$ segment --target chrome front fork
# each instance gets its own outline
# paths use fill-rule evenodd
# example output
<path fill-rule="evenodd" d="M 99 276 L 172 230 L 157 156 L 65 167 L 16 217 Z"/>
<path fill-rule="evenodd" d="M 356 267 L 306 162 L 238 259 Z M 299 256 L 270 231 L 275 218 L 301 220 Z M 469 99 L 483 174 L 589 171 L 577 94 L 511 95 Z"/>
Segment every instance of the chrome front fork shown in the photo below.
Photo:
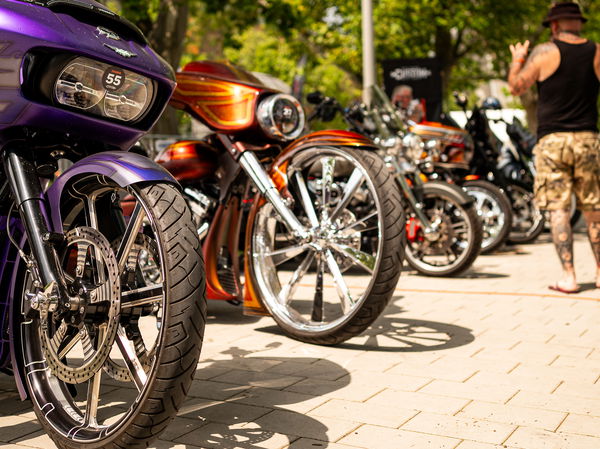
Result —
<path fill-rule="evenodd" d="M 394 173 L 398 184 L 401 190 L 405 195 L 407 200 L 417 219 L 420 221 L 426 235 L 436 233 L 437 231 L 437 224 L 432 224 L 423 211 L 421 203 L 416 198 L 411 187 L 408 184 L 405 177 L 404 172 L 397 160 L 393 157 L 387 157 L 385 159 L 386 165 L 388 165 Z M 420 182 L 420 180 L 416 180 L 416 182 Z M 415 179 L 419 177 L 416 175 Z"/>
<path fill-rule="evenodd" d="M 296 237 L 302 240 L 309 240 L 310 234 L 286 204 L 274 183 L 256 156 L 252 151 L 245 151 L 240 155 L 239 160 L 240 165 L 253 182 L 260 192 L 271 204 L 276 211 L 280 216 L 287 227 Z"/>

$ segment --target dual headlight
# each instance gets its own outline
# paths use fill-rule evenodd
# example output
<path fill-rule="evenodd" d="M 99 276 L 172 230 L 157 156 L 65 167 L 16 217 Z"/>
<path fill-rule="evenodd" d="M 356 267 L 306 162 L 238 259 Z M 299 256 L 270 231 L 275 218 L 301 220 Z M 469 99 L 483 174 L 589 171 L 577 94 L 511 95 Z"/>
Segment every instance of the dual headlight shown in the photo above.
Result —
<path fill-rule="evenodd" d="M 257 118 L 262 130 L 266 133 L 268 137 L 283 141 L 296 139 L 303 132 L 305 124 L 305 115 L 302 107 L 298 100 L 292 96 L 284 94 L 277 94 L 268 97 L 261 102 L 257 109 Z"/>
<path fill-rule="evenodd" d="M 54 96 L 56 101 L 63 105 L 83 110 L 95 115 L 127 122 L 131 122 L 141 117 L 148 109 L 152 103 L 154 88 L 152 80 L 136 73 L 84 57 L 77 57 L 68 64 L 60 73 L 54 85 Z"/>

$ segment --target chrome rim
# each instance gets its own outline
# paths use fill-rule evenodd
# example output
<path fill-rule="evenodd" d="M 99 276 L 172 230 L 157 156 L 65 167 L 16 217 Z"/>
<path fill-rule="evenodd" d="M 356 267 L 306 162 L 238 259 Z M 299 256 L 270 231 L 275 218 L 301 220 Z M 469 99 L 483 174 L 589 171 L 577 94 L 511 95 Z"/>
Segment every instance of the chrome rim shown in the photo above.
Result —
<path fill-rule="evenodd" d="M 287 202 L 308 231 L 309 236 L 303 240 L 296 238 L 288 231 L 271 205 L 267 203 L 258 211 L 252 233 L 252 264 L 258 288 L 265 305 L 274 316 L 296 330 L 311 333 L 326 332 L 342 324 L 358 310 L 367 298 L 379 269 L 382 246 L 382 210 L 373 184 L 360 162 L 341 149 L 307 149 L 296 155 L 289 163 L 287 171 L 291 198 Z"/>
<path fill-rule="evenodd" d="M 539 209 L 534 205 L 534 194 L 519 186 L 512 185 L 510 188 L 510 193 L 512 201 L 513 218 L 510 236 L 515 238 L 522 237 L 526 237 L 534 230 L 538 227 L 544 218 Z"/>
<path fill-rule="evenodd" d="M 475 187 L 469 186 L 465 188 L 469 195 L 475 199 L 475 205 L 477 213 L 481 220 L 483 231 L 482 250 L 485 250 L 494 244 L 500 236 L 505 224 L 506 217 L 496 199 L 489 191 Z"/>
<path fill-rule="evenodd" d="M 443 272 L 461 264 L 469 253 L 469 248 L 474 237 L 474 231 L 468 217 L 466 209 L 458 203 L 448 198 L 426 195 L 423 205 L 423 211 L 436 231 L 427 235 L 415 215 L 409 212 L 407 230 L 409 237 L 406 249 L 406 257 L 417 267 L 430 272 Z"/>
<path fill-rule="evenodd" d="M 107 264 L 116 264 L 118 291 L 116 316 L 112 317 L 116 331 L 108 338 L 107 331 L 111 326 L 91 314 L 90 301 L 83 300 L 79 316 L 76 320 L 50 316 L 50 328 L 52 347 L 35 344 L 41 337 L 39 320 L 33 319 L 22 324 L 22 336 L 31 346 L 25 350 L 29 383 L 34 400 L 45 415 L 45 420 L 62 436 L 74 441 L 91 442 L 105 439 L 128 423 L 138 405 L 148 394 L 163 339 L 165 295 L 162 243 L 151 214 L 135 190 L 126 191 L 96 184 L 97 191 L 74 195 L 81 201 L 67 215 L 65 229 L 70 229 L 68 234 L 91 230 L 87 235 L 103 236 L 92 229 L 98 229 L 100 211 L 97 202 L 100 197 L 111 196 L 115 206 L 127 194 L 134 204 L 129 215 L 125 216 L 124 229 L 119 239 L 112 239 L 112 244 L 95 245 L 92 238 L 74 238 L 61 258 L 67 284 L 86 286 L 85 277 L 96 272 L 109 272 L 97 268 Z M 105 350 L 104 363 L 83 381 L 70 375 L 68 370 L 59 374 L 50 361 L 57 357 L 66 366 L 81 365 L 81 361 L 92 360 Z M 107 298 L 97 297 L 95 302 L 101 304 Z M 96 290 L 101 291 L 107 289 L 100 285 Z M 77 257 L 71 256 L 71 248 Z M 81 226 L 83 216 L 85 226 Z"/>

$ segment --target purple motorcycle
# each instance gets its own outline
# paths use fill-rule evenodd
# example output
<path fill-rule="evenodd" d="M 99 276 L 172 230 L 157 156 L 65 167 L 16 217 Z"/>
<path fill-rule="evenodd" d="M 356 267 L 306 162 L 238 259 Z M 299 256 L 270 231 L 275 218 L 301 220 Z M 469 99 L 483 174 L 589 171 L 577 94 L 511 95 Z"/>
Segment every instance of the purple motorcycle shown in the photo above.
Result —
<path fill-rule="evenodd" d="M 204 267 L 192 216 L 172 176 L 147 158 L 121 150 L 129 148 L 153 125 L 165 107 L 174 88 L 172 69 L 151 50 L 138 28 L 92 0 L 3 0 L 0 4 L 0 244 L 0 371 L 13 375 L 22 398 L 30 397 L 40 423 L 60 448 L 144 446 L 164 430 L 182 402 L 194 376 L 200 351 L 206 314 Z M 57 176 L 59 161 L 71 161 L 73 166 Z"/>

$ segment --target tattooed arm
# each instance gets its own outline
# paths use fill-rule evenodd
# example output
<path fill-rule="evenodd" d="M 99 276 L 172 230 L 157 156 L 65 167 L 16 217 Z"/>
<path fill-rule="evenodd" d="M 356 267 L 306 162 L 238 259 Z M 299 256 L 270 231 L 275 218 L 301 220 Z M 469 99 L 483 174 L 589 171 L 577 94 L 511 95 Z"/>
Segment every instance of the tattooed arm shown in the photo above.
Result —
<path fill-rule="evenodd" d="M 537 81 L 542 79 L 542 74 L 549 65 L 555 65 L 557 61 L 560 63 L 560 53 L 557 46 L 551 42 L 546 43 L 536 46 L 525 63 L 530 41 L 527 41 L 523 44 L 510 45 L 513 60 L 509 72 L 508 81 L 512 95 L 520 96 Z M 554 70 L 558 67 L 557 65 Z"/>

